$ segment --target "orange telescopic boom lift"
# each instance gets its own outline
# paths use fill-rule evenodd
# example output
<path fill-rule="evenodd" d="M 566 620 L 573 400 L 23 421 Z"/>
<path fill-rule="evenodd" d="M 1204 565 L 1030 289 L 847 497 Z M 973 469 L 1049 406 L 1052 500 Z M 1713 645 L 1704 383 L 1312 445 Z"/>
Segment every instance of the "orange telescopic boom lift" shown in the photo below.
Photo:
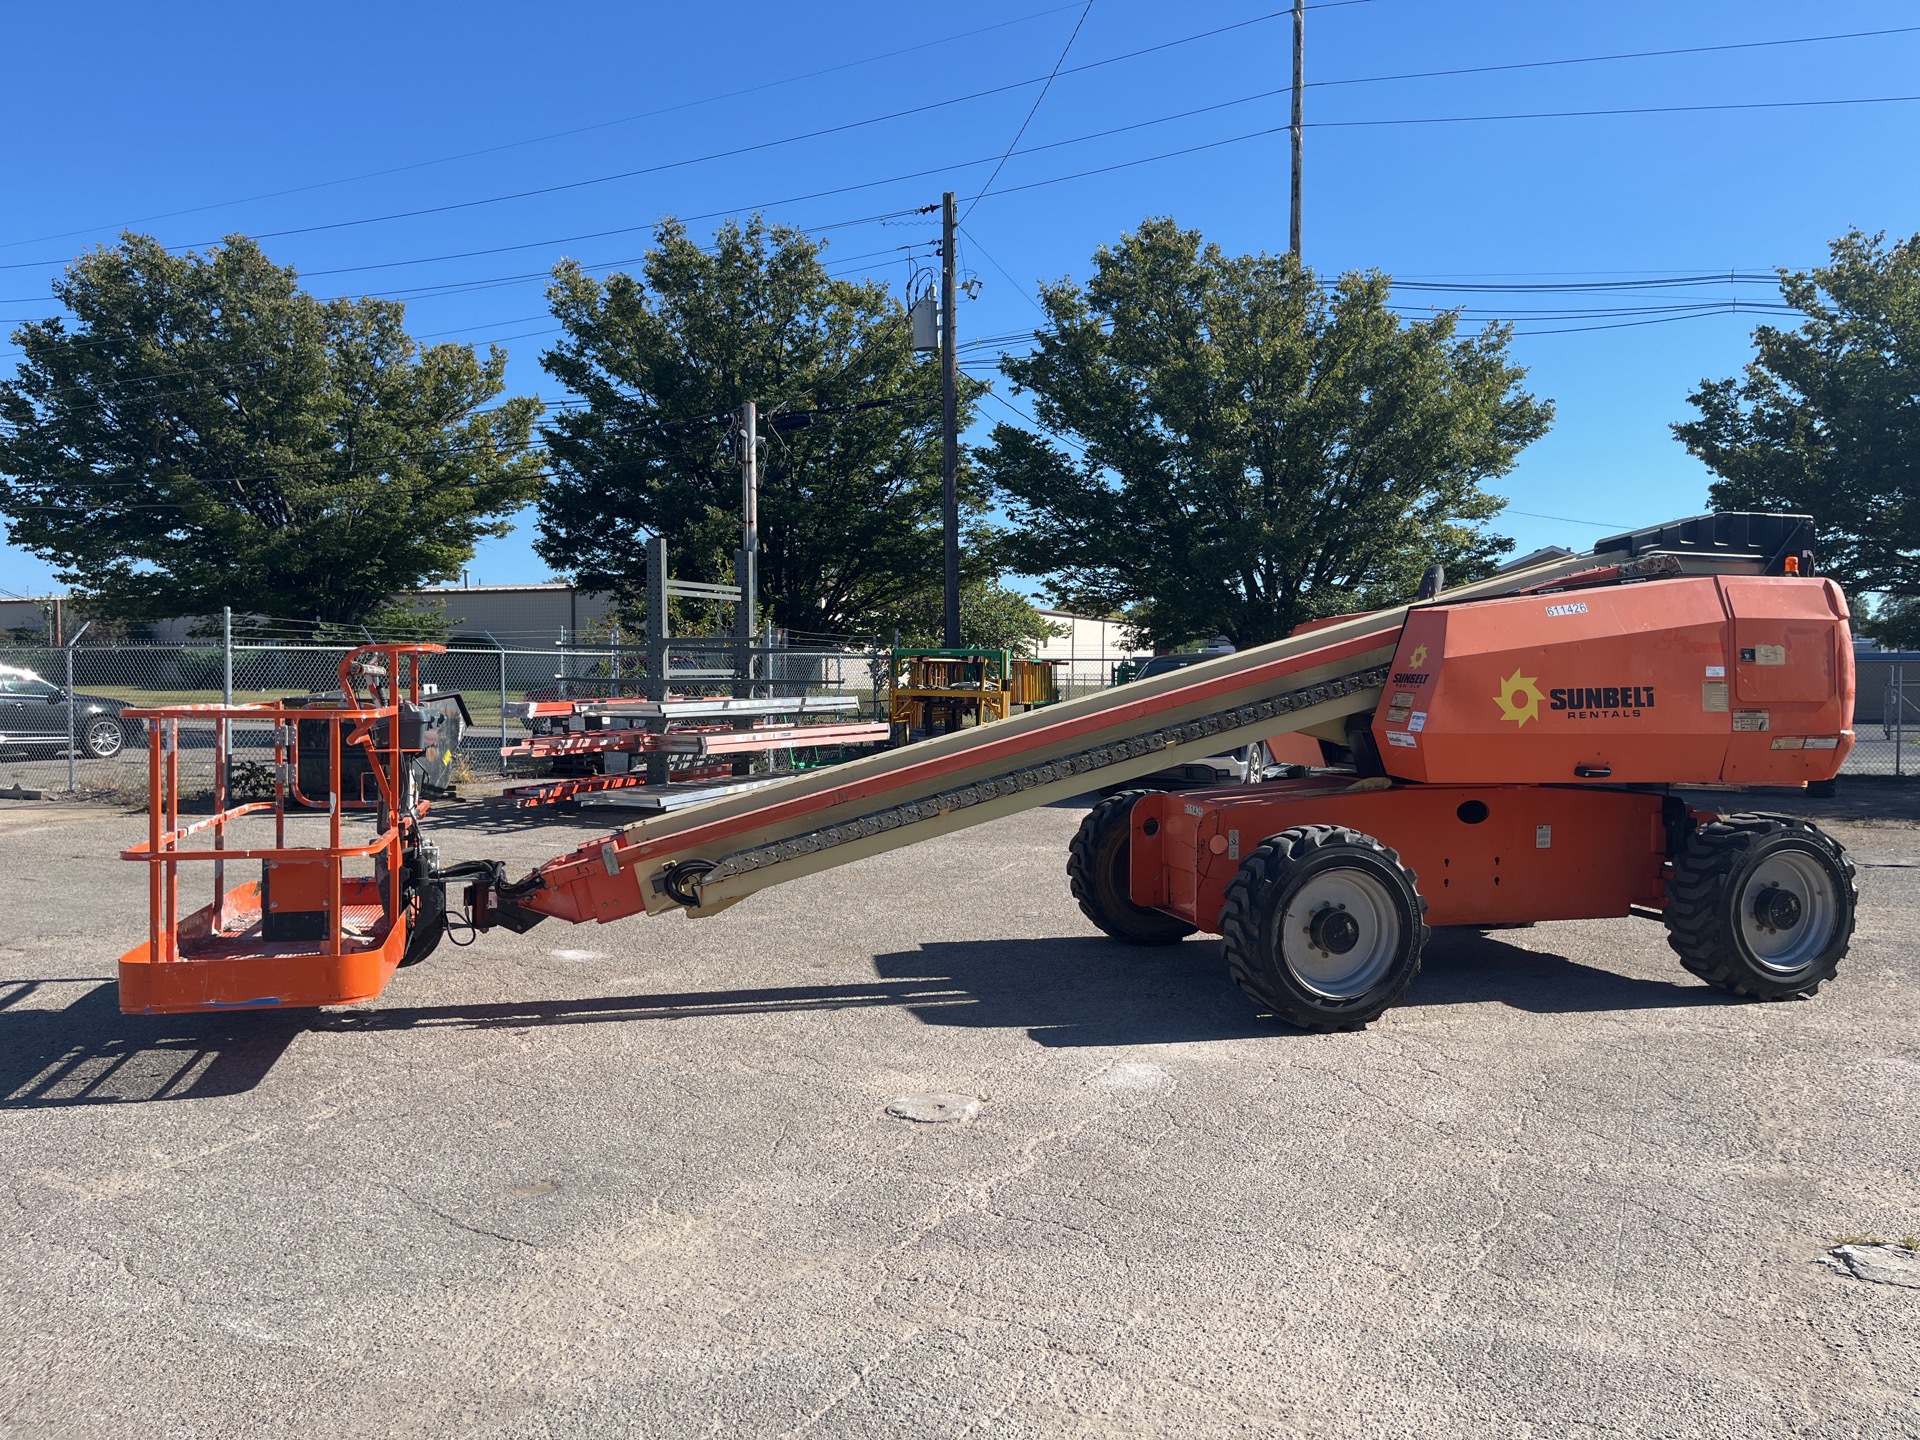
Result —
<path fill-rule="evenodd" d="M 1411 605 L 1322 623 L 1292 637 L 1142 682 L 640 821 L 513 880 L 497 861 L 440 866 L 409 776 L 407 707 L 417 695 L 418 647 L 365 647 L 342 662 L 342 700 L 315 707 L 190 707 L 145 711 L 155 774 L 152 839 L 128 855 L 154 867 L 152 938 L 121 961 L 123 1010 L 342 1004 L 376 995 L 398 965 L 426 957 L 448 926 L 448 888 L 463 881 L 453 923 L 522 931 L 547 918 L 601 922 L 678 908 L 706 916 L 774 884 L 1069 796 L 1107 790 L 1074 839 L 1066 868 L 1081 910 L 1116 941 L 1150 946 L 1218 932 L 1232 975 L 1262 1008 L 1307 1029 L 1363 1026 L 1406 993 L 1431 925 L 1489 926 L 1637 914 L 1662 917 L 1683 964 L 1721 989 L 1768 998 L 1811 993 L 1834 972 L 1854 929 L 1854 873 L 1839 845 L 1811 824 L 1784 816 L 1706 812 L 1676 798 L 1675 786 L 1794 786 L 1833 778 L 1852 744 L 1853 667 L 1846 599 L 1814 571 L 1812 524 L 1803 516 L 1717 513 L 1616 536 L 1586 555 L 1550 560 L 1443 593 L 1435 572 Z M 299 723 L 331 725 L 335 782 L 324 847 L 287 847 L 284 797 L 178 826 L 174 737 L 183 720 L 212 720 L 217 742 L 242 718 L 274 722 L 288 746 Z M 1292 766 L 1261 784 L 1167 794 L 1125 789 L 1127 781 L 1237 746 L 1283 737 L 1287 755 L 1317 748 L 1321 766 Z M 371 843 L 345 843 L 337 788 L 345 746 L 369 750 L 381 795 Z M 185 861 L 261 860 L 264 876 L 182 919 L 176 872 Z M 279 832 L 272 850 L 228 848 L 233 822 L 270 809 Z"/>

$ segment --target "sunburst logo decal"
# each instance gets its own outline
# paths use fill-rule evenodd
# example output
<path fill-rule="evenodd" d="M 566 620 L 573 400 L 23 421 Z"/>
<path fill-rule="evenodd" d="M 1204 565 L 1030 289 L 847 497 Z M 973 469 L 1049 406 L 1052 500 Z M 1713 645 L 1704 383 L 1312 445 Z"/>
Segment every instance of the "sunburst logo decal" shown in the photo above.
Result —
<path fill-rule="evenodd" d="M 1417 671 L 1425 664 L 1428 656 L 1428 647 L 1423 643 L 1415 648 L 1411 653 L 1408 660 L 1408 668 Z"/>
<path fill-rule="evenodd" d="M 1501 681 L 1501 692 L 1494 697 L 1500 709 L 1502 718 L 1523 727 L 1527 722 L 1540 719 L 1540 703 L 1544 697 L 1537 687 L 1536 678 L 1523 676 L 1517 668 L 1514 674 Z"/>

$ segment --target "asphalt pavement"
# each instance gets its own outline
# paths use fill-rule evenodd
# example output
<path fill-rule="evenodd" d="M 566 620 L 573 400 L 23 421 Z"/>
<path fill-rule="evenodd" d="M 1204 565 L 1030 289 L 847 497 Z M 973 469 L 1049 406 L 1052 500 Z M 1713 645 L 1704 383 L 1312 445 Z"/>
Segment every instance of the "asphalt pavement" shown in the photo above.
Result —
<path fill-rule="evenodd" d="M 1438 934 L 1410 999 L 1362 1034 L 1306 1037 L 1263 1022 L 1228 982 L 1215 940 L 1138 952 L 1099 938 L 1068 899 L 1062 862 L 1079 810 L 1051 807 L 774 889 L 717 916 L 493 933 L 399 974 L 380 1002 L 338 1013 L 121 1018 L 113 962 L 144 927 L 144 877 L 115 856 L 145 821 L 104 809 L 0 801 L 0 1139 L 8 1192 L 0 1227 L 0 1437 L 957 1436 L 1920 1436 L 1920 1290 L 1865 1282 L 1817 1263 L 1841 1239 L 1920 1232 L 1920 828 L 1867 814 L 1832 824 L 1863 866 L 1861 926 L 1839 978 L 1811 1001 L 1741 1004 L 1695 983 L 1645 919 Z M 464 821 L 438 827 L 448 859 L 494 856 L 520 868 L 581 842 L 578 826 Z"/>

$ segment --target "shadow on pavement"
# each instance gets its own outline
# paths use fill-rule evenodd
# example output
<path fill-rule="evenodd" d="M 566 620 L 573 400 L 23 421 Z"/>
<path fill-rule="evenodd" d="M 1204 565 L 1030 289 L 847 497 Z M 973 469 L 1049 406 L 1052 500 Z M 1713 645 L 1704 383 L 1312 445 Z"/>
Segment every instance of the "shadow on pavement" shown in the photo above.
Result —
<path fill-rule="evenodd" d="M 421 1027 L 513 1028 L 885 1007 L 905 1008 L 928 1025 L 1021 1029 L 1048 1046 L 1108 1046 L 1297 1035 L 1259 1015 L 1228 979 L 1216 940 L 1196 939 L 1165 949 L 1139 949 L 1092 937 L 937 942 L 874 957 L 877 979 L 860 983 L 646 994 L 337 1012 L 315 1019 L 314 1029 L 387 1030 Z M 1441 931 L 1430 945 L 1426 967 L 1405 1004 L 1425 1006 L 1496 1002 L 1534 1013 L 1577 1013 L 1685 1007 L 1726 1002 L 1719 993 L 1687 980 L 1646 980 L 1590 967 L 1554 954 L 1530 951 L 1472 931 Z"/>
<path fill-rule="evenodd" d="M 1691 978 L 1662 944 L 1658 952 L 1673 965 L 1673 979 L 1644 979 L 1584 964 L 1553 953 L 1522 948 L 1471 928 L 1435 930 L 1425 952 L 1421 974 L 1404 1003 L 1419 1006 L 1498 1002 L 1523 1011 L 1546 1014 L 1680 1008 L 1731 1003 L 1730 997 Z"/>
<path fill-rule="evenodd" d="M 244 1093 L 259 1084 L 291 1043 L 316 1018 L 312 1011 L 168 1016 L 124 1016 L 119 1012 L 115 982 L 0 980 L 0 1110 L 209 1098 Z M 77 984 L 92 986 L 63 1008 L 50 1005 Z"/>
<path fill-rule="evenodd" d="M 1037 1044 L 1058 1047 L 1138 1045 L 1300 1035 L 1259 1015 L 1228 979 L 1216 940 L 1196 939 L 1165 949 L 1137 949 L 1094 937 L 937 942 L 875 957 L 876 979 L 854 983 L 366 1009 L 152 1017 L 120 1015 L 113 983 L 97 983 L 64 1009 L 39 1005 L 43 989 L 68 982 L 0 981 L 0 1110 L 204 1098 L 244 1093 L 260 1083 L 296 1036 L 306 1031 L 381 1032 L 419 1028 L 506 1029 L 868 1008 L 904 1008 L 928 1025 L 1024 1030 Z M 1420 976 L 1404 1004 L 1415 1007 L 1494 1003 L 1538 1014 L 1646 1010 L 1729 1003 L 1720 993 L 1681 977 L 1649 980 L 1612 972 L 1466 930 L 1436 931 Z"/>

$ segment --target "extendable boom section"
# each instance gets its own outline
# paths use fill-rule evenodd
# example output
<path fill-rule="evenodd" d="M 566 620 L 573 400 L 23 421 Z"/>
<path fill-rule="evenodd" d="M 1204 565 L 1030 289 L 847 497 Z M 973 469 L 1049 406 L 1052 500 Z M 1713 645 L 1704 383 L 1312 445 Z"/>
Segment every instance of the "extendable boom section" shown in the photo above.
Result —
<path fill-rule="evenodd" d="M 1378 703 L 1408 606 L 1353 618 L 1163 676 L 850 763 L 684 813 L 649 819 L 550 863 L 515 887 L 518 919 L 547 914 L 581 923 L 681 908 L 708 915 L 768 886 L 1259 740 L 1295 731 L 1343 737 L 1348 717 L 1369 715 Z M 1511 592 L 1591 565 L 1589 558 L 1556 560 L 1448 593 L 1449 601 Z"/>

